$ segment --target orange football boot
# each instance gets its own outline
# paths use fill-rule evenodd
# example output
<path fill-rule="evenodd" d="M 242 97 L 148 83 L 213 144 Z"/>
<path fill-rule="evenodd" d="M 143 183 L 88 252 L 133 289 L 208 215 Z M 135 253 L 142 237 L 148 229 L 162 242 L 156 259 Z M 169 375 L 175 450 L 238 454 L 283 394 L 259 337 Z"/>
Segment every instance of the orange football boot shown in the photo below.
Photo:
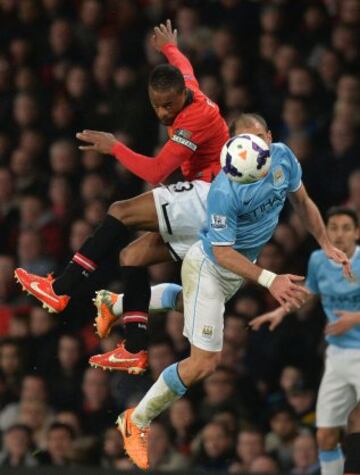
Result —
<path fill-rule="evenodd" d="M 105 290 L 100 290 L 95 293 L 96 297 L 92 300 L 97 309 L 97 314 L 94 325 L 96 328 L 96 332 L 99 337 L 103 338 L 109 335 L 112 326 L 115 322 L 120 316 L 115 315 L 113 307 L 117 300 L 118 294 Z"/>
<path fill-rule="evenodd" d="M 148 355 L 147 351 L 142 350 L 136 353 L 128 352 L 125 348 L 124 342 L 122 342 L 113 350 L 105 353 L 92 356 L 89 360 L 89 364 L 94 367 L 99 367 L 105 370 L 105 369 L 120 371 L 125 371 L 131 374 L 141 374 L 145 372 L 148 366 Z"/>
<path fill-rule="evenodd" d="M 126 452 L 135 465 L 141 469 L 146 470 L 149 468 L 148 448 L 148 440 L 149 428 L 140 428 L 134 424 L 131 420 L 132 413 L 134 412 L 135 408 L 131 408 L 122 413 L 117 420 L 118 429 L 122 435 L 124 440 L 124 447 Z"/>
<path fill-rule="evenodd" d="M 14 273 L 15 279 L 22 287 L 22 289 L 36 298 L 43 304 L 43 308 L 47 309 L 51 313 L 59 313 L 63 311 L 68 304 L 70 297 L 66 295 L 58 295 L 54 292 L 53 287 L 54 278 L 50 275 L 46 277 L 42 277 L 32 274 L 21 268 L 17 268 Z"/>

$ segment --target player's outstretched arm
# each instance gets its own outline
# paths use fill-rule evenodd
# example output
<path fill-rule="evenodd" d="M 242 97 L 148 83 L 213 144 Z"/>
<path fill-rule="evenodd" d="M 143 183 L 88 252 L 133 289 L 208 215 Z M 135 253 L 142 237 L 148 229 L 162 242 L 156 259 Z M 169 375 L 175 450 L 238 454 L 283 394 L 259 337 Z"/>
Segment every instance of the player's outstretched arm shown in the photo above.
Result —
<path fill-rule="evenodd" d="M 302 184 L 298 190 L 289 194 L 289 198 L 294 209 L 299 214 L 307 229 L 315 238 L 328 258 L 343 266 L 343 271 L 344 275 L 348 280 L 352 280 L 351 264 L 346 254 L 331 244 L 328 238 L 325 225 L 318 208 L 311 198 L 309 197 L 303 184 Z"/>
<path fill-rule="evenodd" d="M 149 157 L 135 152 L 117 140 L 113 134 L 105 132 L 89 130 L 85 130 L 76 134 L 76 137 L 87 144 L 78 146 L 80 150 L 92 150 L 100 153 L 113 155 L 122 165 L 137 176 L 154 185 L 159 183 L 166 178 L 181 165 L 182 162 L 192 156 L 194 152 L 186 147 L 173 141 L 169 140 L 155 157 Z"/>
<path fill-rule="evenodd" d="M 255 282 L 267 288 L 272 295 L 280 304 L 286 312 L 290 312 L 292 308 L 300 308 L 306 299 L 310 292 L 304 287 L 298 284 L 304 280 L 304 277 L 291 274 L 278 275 L 261 268 L 239 253 L 230 246 L 219 246 L 213 245 L 213 252 L 216 260 L 219 265 L 239 275 L 245 279 Z"/>
<path fill-rule="evenodd" d="M 171 20 L 167 19 L 166 24 L 161 24 L 154 28 L 154 33 L 151 39 L 154 48 L 165 55 L 170 64 L 178 68 L 184 76 L 185 80 L 189 80 L 193 81 L 198 85 L 194 75 L 194 71 L 190 62 L 185 55 L 181 53 L 177 46 L 177 30 L 172 28 Z"/>
<path fill-rule="evenodd" d="M 295 311 L 299 310 L 299 308 L 293 307 L 287 310 L 280 306 L 272 311 L 262 314 L 254 318 L 249 322 L 249 326 L 255 331 L 259 330 L 261 326 L 265 324 L 269 324 L 269 330 L 272 331 L 279 326 L 285 317 L 289 314 Z M 317 298 L 314 294 L 309 294 L 311 295 L 306 295 L 304 301 L 302 305 L 302 310 L 309 306 L 312 308 Z"/>

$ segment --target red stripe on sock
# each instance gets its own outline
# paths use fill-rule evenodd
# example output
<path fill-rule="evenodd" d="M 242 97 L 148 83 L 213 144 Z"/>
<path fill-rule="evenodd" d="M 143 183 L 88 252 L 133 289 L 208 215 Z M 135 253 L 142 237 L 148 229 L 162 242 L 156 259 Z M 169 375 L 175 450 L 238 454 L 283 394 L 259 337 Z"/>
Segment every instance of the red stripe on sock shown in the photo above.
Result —
<path fill-rule="evenodd" d="M 97 266 L 94 262 L 86 257 L 79 253 L 75 253 L 75 254 L 72 259 L 75 263 L 79 265 L 88 271 L 92 272 L 96 270 Z"/>
<path fill-rule="evenodd" d="M 131 323 L 148 323 L 148 314 L 143 312 L 126 312 L 123 316 L 123 322 L 124 324 Z"/>

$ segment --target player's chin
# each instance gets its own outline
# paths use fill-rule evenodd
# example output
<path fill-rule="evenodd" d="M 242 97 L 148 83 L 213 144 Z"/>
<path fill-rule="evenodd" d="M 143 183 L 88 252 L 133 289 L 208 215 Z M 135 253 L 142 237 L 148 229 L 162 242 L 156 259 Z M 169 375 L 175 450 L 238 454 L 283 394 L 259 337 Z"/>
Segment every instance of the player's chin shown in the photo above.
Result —
<path fill-rule="evenodd" d="M 172 125 L 174 121 L 174 118 L 169 118 L 165 119 L 161 119 L 160 123 L 161 122 L 164 126 L 168 126 L 167 127 Z"/>

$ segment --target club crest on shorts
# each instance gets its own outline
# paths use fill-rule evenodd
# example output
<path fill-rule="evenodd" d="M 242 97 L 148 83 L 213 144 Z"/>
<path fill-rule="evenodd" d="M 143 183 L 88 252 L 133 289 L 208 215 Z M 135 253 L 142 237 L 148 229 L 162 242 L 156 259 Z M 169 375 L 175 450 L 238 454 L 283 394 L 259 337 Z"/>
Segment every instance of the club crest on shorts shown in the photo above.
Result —
<path fill-rule="evenodd" d="M 218 230 L 225 229 L 227 226 L 226 220 L 226 216 L 212 214 L 211 217 L 211 227 Z"/>
<path fill-rule="evenodd" d="M 210 325 L 204 325 L 202 331 L 202 338 L 207 340 L 211 340 L 214 336 L 214 326 Z"/>

